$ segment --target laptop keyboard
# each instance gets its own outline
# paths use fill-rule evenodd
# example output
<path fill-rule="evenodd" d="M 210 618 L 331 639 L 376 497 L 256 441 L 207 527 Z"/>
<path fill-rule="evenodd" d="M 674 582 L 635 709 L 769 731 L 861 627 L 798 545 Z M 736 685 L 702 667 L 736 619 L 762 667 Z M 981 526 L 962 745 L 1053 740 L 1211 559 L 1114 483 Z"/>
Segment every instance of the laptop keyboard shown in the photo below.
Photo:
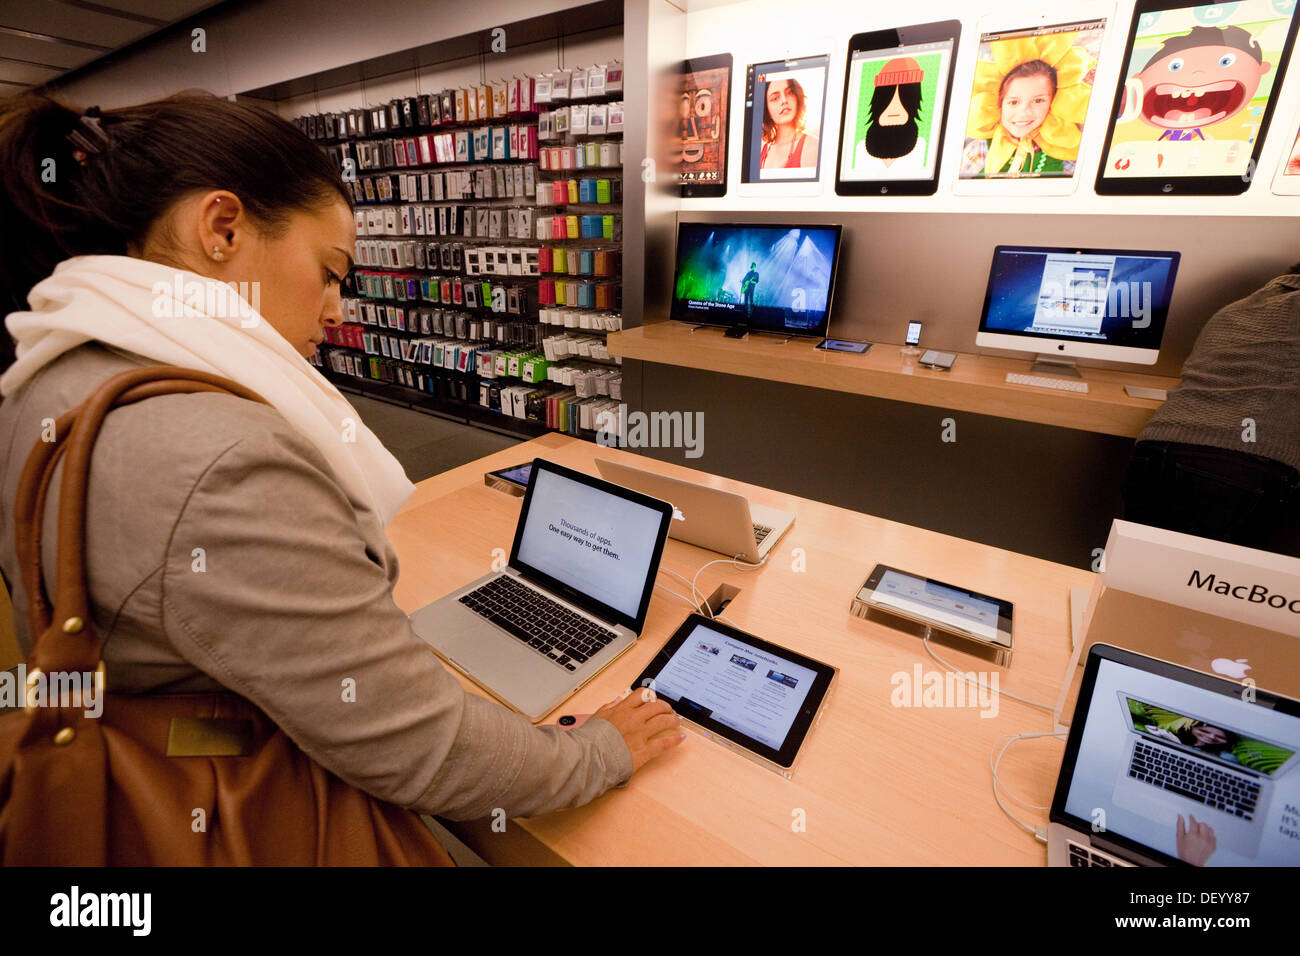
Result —
<path fill-rule="evenodd" d="M 1186 757 L 1165 748 L 1138 741 L 1135 747 L 1129 770 L 1130 777 L 1190 798 L 1213 808 L 1248 821 L 1252 821 L 1260 791 L 1259 783 L 1244 777 L 1219 770 L 1202 761 Z"/>
<path fill-rule="evenodd" d="M 755 536 L 755 542 L 756 546 L 761 545 L 764 539 L 774 530 L 770 527 L 754 524 L 753 529 Z"/>
<path fill-rule="evenodd" d="M 571 672 L 614 640 L 617 634 L 577 614 L 533 589 L 519 583 L 507 575 L 501 575 L 457 599 L 466 607 L 504 630 L 558 665 Z"/>
<path fill-rule="evenodd" d="M 1096 851 L 1067 839 L 1068 857 L 1070 867 L 1129 867 L 1133 865 L 1116 857 Z"/>

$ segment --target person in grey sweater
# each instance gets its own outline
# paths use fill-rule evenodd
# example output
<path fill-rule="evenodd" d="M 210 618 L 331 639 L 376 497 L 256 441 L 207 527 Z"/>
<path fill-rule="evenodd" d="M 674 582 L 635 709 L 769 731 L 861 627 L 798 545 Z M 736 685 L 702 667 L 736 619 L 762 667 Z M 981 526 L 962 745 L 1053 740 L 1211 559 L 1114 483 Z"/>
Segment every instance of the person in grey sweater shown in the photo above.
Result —
<path fill-rule="evenodd" d="M 1125 518 L 1136 522 L 1300 557 L 1300 264 L 1254 293 L 1219 310 L 1203 328 L 1166 403 L 1154 412 L 1137 441 L 1125 481 Z"/>
<path fill-rule="evenodd" d="M 262 708 L 308 755 L 343 779 L 384 800 L 453 819 L 540 814 L 589 802 L 683 740 L 678 716 L 651 694 L 634 693 L 604 706 L 578 728 L 536 727 L 516 713 L 464 689 L 415 634 L 391 595 L 399 567 L 384 527 L 412 488 L 399 466 L 363 426 L 340 394 L 307 361 L 328 326 L 342 322 L 340 282 L 352 266 L 353 217 L 338 169 L 298 129 L 266 112 L 213 97 L 178 97 L 109 112 L 74 110 L 31 95 L 0 106 L 0 157 L 9 173 L 0 189 L 0 303 L 18 351 L 0 383 L 0 566 L 13 597 L 20 646 L 31 648 L 14 547 L 13 507 L 19 474 L 44 428 L 114 374 L 144 364 L 180 364 L 231 377 L 269 399 L 270 407 L 214 393 L 158 396 L 111 412 L 96 445 L 90 470 L 86 546 L 92 618 L 103 640 L 107 685 L 115 691 L 173 693 L 231 690 Z M 192 287 L 210 295 L 227 287 L 259 290 L 260 308 L 228 314 L 183 291 Z M 43 558 L 47 579 L 53 581 L 58 476 L 46 509 Z M 41 159 L 56 156 L 57 176 L 46 183 Z"/>

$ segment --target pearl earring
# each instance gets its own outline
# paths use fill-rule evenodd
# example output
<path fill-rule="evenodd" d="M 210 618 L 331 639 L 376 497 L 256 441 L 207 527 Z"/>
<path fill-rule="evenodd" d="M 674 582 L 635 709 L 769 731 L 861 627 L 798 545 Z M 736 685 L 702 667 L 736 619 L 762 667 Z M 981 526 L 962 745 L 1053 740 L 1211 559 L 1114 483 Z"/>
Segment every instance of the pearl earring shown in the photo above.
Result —
<path fill-rule="evenodd" d="M 214 261 L 221 262 L 225 261 L 225 257 L 217 245 L 213 247 L 212 257 Z"/>

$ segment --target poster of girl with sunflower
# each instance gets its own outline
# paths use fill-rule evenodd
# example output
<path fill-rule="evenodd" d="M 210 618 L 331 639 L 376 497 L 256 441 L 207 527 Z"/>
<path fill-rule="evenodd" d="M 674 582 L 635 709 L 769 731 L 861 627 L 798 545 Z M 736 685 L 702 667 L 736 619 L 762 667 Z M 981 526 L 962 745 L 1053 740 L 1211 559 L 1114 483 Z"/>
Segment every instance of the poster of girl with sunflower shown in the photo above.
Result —
<path fill-rule="evenodd" d="M 1010 32 L 986 33 L 981 35 L 959 179 L 1073 177 L 1106 20 L 1097 20 Z"/>

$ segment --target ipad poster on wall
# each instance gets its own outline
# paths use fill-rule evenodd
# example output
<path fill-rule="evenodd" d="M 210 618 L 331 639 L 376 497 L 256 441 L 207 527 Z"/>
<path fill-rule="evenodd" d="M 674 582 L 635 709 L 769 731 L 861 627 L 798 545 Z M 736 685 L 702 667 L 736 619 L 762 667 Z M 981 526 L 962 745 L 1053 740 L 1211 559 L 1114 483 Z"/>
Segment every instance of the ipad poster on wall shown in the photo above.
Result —
<path fill-rule="evenodd" d="M 945 21 L 860 33 L 849 39 L 835 191 L 840 195 L 931 195 L 936 192 L 952 83 L 954 54 L 960 35 L 959 21 Z"/>
<path fill-rule="evenodd" d="M 684 61 L 679 93 L 676 135 L 678 166 L 677 174 L 682 196 L 692 198 L 725 196 L 727 184 L 728 115 L 733 60 L 730 53 Z"/>
<path fill-rule="evenodd" d="M 1278 195 L 1300 195 L 1300 129 L 1298 129 L 1290 141 L 1291 145 L 1285 154 L 1273 182 L 1273 192 Z M 1297 117 L 1297 126 L 1300 126 L 1300 117 Z"/>
<path fill-rule="evenodd" d="M 939 121 L 944 115 L 945 82 L 950 68 L 951 44 L 936 43 L 905 51 L 902 56 L 887 54 L 852 61 L 855 73 L 846 107 L 846 121 L 852 123 L 854 131 L 846 139 L 847 166 L 844 176 L 873 180 L 925 178 L 937 159 Z"/>
<path fill-rule="evenodd" d="M 987 17 L 982 24 L 955 193 L 1013 192 L 1019 194 L 1055 195 L 1072 193 L 1077 181 L 1076 170 L 1106 24 L 1105 16 L 1049 22 L 1046 14 L 1035 24 L 998 22 Z"/>
<path fill-rule="evenodd" d="M 744 189 L 749 195 L 779 192 L 794 195 L 816 195 L 820 190 L 820 163 L 829 60 L 829 54 L 750 65 L 747 72 L 745 129 L 742 159 L 742 185 L 772 187 L 764 190 Z"/>
<path fill-rule="evenodd" d="M 1137 0 L 1123 67 L 1096 187 L 1099 194 L 1240 194 L 1248 188 L 1257 165 L 1296 32 L 1296 0 L 1256 0 L 1198 5 L 1160 0 Z"/>

